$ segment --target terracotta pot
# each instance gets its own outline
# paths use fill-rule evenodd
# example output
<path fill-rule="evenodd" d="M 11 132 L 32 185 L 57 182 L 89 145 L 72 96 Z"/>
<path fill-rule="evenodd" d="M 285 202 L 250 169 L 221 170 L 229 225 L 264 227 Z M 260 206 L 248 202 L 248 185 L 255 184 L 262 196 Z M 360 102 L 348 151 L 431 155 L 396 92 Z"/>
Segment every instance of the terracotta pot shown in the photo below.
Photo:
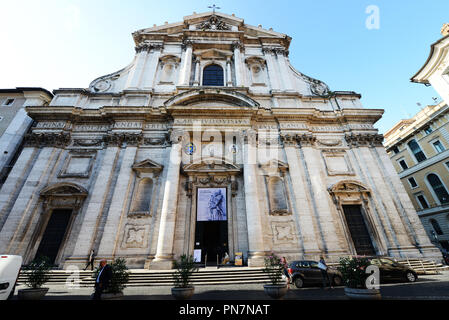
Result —
<path fill-rule="evenodd" d="M 48 292 L 49 288 L 30 288 L 26 289 L 19 289 L 18 292 L 18 299 L 21 300 L 40 300 Z"/>
<path fill-rule="evenodd" d="M 345 291 L 346 296 L 350 298 L 350 299 L 359 300 L 379 300 L 381 299 L 381 295 L 379 290 L 377 289 L 357 289 L 345 287 L 344 291 Z"/>
<path fill-rule="evenodd" d="M 171 288 L 171 290 L 173 297 L 177 300 L 185 300 L 189 299 L 193 296 L 194 292 L 194 288 L 192 285 L 191 287 L 181 288 L 182 287 L 177 287 Z"/>
<path fill-rule="evenodd" d="M 287 292 L 287 285 L 285 284 L 280 284 L 278 285 L 264 285 L 264 290 L 267 295 L 274 299 L 276 299 L 278 300 L 283 298 Z"/>

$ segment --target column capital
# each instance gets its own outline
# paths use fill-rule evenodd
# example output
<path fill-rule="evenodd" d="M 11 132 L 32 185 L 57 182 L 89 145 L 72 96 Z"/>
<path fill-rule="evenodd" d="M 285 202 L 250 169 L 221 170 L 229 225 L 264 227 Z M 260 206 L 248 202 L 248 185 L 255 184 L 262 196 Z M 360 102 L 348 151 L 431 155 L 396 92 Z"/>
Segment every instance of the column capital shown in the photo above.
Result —
<path fill-rule="evenodd" d="M 142 133 L 111 133 L 103 137 L 103 140 L 107 146 L 116 146 L 120 147 L 124 144 L 134 146 L 138 146 L 144 141 Z"/>
<path fill-rule="evenodd" d="M 233 50 L 238 49 L 240 51 L 242 51 L 244 48 L 244 46 L 242 42 L 240 41 L 233 41 L 232 44 L 232 48 Z"/>
<path fill-rule="evenodd" d="M 146 40 L 137 45 L 135 48 L 136 53 L 138 53 L 142 51 L 146 51 L 149 52 L 152 50 L 162 50 L 164 46 L 163 43 L 151 43 L 150 41 Z"/>
<path fill-rule="evenodd" d="M 345 139 L 349 146 L 352 147 L 379 147 L 383 146 L 382 141 L 383 143 L 384 137 L 382 134 L 358 134 L 350 133 L 345 135 Z"/>
<path fill-rule="evenodd" d="M 301 147 L 308 146 L 312 146 L 314 145 L 316 141 L 316 137 L 311 134 L 303 133 L 305 134 L 281 134 L 281 139 L 282 143 L 286 146 L 303 146 Z"/>
<path fill-rule="evenodd" d="M 194 41 L 190 40 L 184 39 L 182 42 L 181 46 L 182 50 L 185 50 L 190 47 L 191 48 L 193 47 L 194 43 Z"/>
<path fill-rule="evenodd" d="M 34 132 L 30 134 L 26 134 L 24 138 L 25 146 L 30 147 L 56 147 L 63 148 L 69 145 L 71 141 L 71 133 L 63 131 L 58 133 L 50 132 L 44 132 L 38 133 Z"/>

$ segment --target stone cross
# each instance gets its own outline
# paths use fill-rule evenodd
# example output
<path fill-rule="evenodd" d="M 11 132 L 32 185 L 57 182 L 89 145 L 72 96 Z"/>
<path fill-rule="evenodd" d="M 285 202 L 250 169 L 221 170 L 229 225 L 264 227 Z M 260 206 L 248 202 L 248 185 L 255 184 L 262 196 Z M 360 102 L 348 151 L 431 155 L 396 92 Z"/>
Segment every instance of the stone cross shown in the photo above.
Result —
<path fill-rule="evenodd" d="M 215 14 L 215 10 L 218 9 L 222 9 L 219 7 L 217 7 L 214 3 L 213 6 L 208 6 L 208 8 L 212 8 L 213 10 L 213 14 Z"/>

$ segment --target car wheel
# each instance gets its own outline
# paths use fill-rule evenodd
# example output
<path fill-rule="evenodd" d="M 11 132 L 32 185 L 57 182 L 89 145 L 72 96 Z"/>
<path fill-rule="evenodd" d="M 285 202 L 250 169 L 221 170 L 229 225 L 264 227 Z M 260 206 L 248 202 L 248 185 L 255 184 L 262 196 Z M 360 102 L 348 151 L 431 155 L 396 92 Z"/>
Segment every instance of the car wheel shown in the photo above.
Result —
<path fill-rule="evenodd" d="M 409 282 L 414 282 L 418 279 L 417 278 L 416 274 L 410 271 L 407 271 L 406 276 L 406 280 Z"/>
<path fill-rule="evenodd" d="M 342 284 L 342 278 L 339 276 L 334 276 L 333 280 L 333 284 L 336 286 L 341 286 Z"/>
<path fill-rule="evenodd" d="M 297 289 L 298 288 L 302 288 L 304 284 L 304 282 L 302 278 L 301 277 L 297 277 L 294 281 L 294 283 Z"/>

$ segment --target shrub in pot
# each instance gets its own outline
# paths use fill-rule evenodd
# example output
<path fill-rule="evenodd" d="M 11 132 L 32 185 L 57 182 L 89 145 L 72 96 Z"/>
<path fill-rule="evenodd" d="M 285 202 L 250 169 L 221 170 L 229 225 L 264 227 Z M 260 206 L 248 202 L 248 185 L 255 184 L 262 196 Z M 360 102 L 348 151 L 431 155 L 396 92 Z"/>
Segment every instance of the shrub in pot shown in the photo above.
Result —
<path fill-rule="evenodd" d="M 190 299 L 194 293 L 194 287 L 191 283 L 191 278 L 194 272 L 198 271 L 198 266 L 197 268 L 193 255 L 181 255 L 179 259 L 174 261 L 173 265 L 176 270 L 173 274 L 174 286 L 171 290 L 172 294 L 177 300 L 181 300 Z"/>
<path fill-rule="evenodd" d="M 127 284 L 129 280 L 129 272 L 127 267 L 125 259 L 121 258 L 117 258 L 110 264 L 111 268 L 112 276 L 107 289 L 102 293 L 101 298 L 106 300 L 111 299 L 120 299 L 123 295 L 123 291 Z M 97 278 L 98 274 L 101 269 L 97 268 L 94 273 L 95 280 Z"/>
<path fill-rule="evenodd" d="M 367 279 L 370 274 L 366 273 L 366 269 L 371 265 L 368 259 L 363 257 L 354 257 L 350 258 L 346 257 L 344 258 L 340 258 L 338 269 L 341 273 L 343 278 L 343 282 L 345 286 L 345 295 L 352 299 L 363 300 L 376 300 L 381 298 L 380 291 L 377 289 L 367 289 L 366 284 Z"/>
<path fill-rule="evenodd" d="M 265 293 L 274 299 L 281 299 L 287 292 L 287 285 L 285 279 L 283 278 L 284 272 L 284 266 L 282 262 L 281 263 L 281 258 L 273 253 L 263 260 L 265 265 L 263 271 L 268 274 L 271 284 L 264 285 L 264 289 Z"/>
<path fill-rule="evenodd" d="M 26 289 L 18 289 L 18 298 L 22 300 L 38 300 L 42 298 L 48 292 L 49 288 L 41 287 L 48 281 L 50 277 L 48 272 L 52 267 L 47 257 L 39 257 L 26 266 L 21 269 L 24 271 L 25 279 L 25 284 L 30 288 Z"/>

